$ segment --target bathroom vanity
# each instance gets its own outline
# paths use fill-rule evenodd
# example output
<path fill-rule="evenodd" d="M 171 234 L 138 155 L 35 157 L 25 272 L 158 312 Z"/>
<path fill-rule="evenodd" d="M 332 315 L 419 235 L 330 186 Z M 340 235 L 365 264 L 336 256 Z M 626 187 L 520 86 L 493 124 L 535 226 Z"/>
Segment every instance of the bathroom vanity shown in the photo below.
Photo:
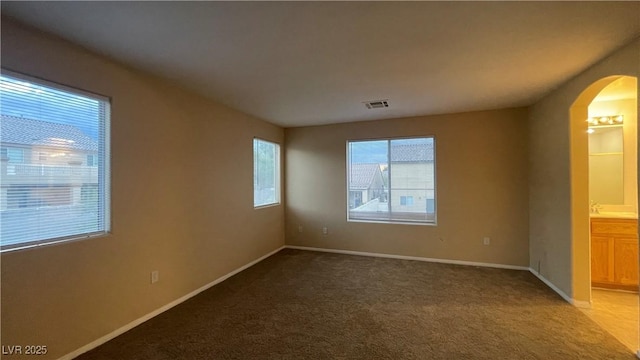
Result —
<path fill-rule="evenodd" d="M 617 216 L 597 215 L 592 215 L 590 222 L 591 226 L 591 272 L 592 286 L 597 287 L 638 291 L 638 220 L 635 214 L 622 215 Z"/>

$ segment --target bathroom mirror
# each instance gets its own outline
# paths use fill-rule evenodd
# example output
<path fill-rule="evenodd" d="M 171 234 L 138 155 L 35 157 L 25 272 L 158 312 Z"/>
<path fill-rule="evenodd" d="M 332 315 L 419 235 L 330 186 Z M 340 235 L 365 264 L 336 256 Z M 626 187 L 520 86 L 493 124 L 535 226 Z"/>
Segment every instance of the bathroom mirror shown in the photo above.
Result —
<path fill-rule="evenodd" d="M 612 126 L 589 127 L 589 186 L 590 200 L 599 204 L 616 205 L 620 205 L 624 204 L 624 185 L 623 180 L 624 176 L 623 135 L 623 126 Z"/>

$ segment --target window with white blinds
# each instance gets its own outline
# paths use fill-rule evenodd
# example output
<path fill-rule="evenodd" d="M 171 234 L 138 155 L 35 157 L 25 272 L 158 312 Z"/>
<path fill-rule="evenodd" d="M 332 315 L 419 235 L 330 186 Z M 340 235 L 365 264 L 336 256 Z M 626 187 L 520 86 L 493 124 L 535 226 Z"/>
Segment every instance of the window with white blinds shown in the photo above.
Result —
<path fill-rule="evenodd" d="M 0 244 L 3 251 L 99 235 L 108 232 L 110 227 L 109 182 L 109 100 L 104 97 L 3 71 L 0 80 Z"/>
<path fill-rule="evenodd" d="M 394 222 L 397 223 L 436 224 L 435 149 L 435 139 L 430 137 L 410 138 L 347 141 L 347 190 L 348 208 L 347 215 L 349 221 Z"/>
<path fill-rule="evenodd" d="M 280 150 L 278 144 L 256 138 L 253 143 L 254 161 L 254 207 L 258 207 L 277 204 L 280 204 Z"/>

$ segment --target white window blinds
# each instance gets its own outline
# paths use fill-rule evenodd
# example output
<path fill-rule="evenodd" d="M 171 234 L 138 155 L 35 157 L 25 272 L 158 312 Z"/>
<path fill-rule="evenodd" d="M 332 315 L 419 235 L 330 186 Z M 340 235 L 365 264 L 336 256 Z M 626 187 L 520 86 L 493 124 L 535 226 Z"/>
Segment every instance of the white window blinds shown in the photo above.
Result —
<path fill-rule="evenodd" d="M 109 230 L 109 102 L 106 98 L 10 73 L 3 72 L 0 79 L 0 244 L 3 250 L 20 248 L 102 234 Z"/>

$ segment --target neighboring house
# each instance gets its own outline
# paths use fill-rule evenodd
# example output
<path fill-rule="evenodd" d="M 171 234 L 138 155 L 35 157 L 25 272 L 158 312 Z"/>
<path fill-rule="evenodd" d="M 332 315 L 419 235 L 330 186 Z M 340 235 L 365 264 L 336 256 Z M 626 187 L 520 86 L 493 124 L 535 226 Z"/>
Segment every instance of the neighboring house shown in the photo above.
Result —
<path fill-rule="evenodd" d="M 97 161 L 98 147 L 97 142 L 73 125 L 62 124 L 5 115 L 1 115 L 0 124 L 0 211 L 70 205 L 80 205 L 97 199 L 98 172 Z"/>
<path fill-rule="evenodd" d="M 393 142 L 390 149 L 391 153 L 390 159 L 391 163 L 390 179 L 391 195 L 391 207 L 396 212 L 411 212 L 432 214 L 435 212 L 434 169 L 433 143 L 421 144 L 408 144 L 394 145 Z"/>
<path fill-rule="evenodd" d="M 381 201 L 385 201 L 385 196 L 384 183 L 381 170 L 380 165 L 376 163 L 355 163 L 351 165 L 349 177 L 349 208 L 351 209 L 356 208 L 366 203 L 375 199 L 379 199 Z"/>

